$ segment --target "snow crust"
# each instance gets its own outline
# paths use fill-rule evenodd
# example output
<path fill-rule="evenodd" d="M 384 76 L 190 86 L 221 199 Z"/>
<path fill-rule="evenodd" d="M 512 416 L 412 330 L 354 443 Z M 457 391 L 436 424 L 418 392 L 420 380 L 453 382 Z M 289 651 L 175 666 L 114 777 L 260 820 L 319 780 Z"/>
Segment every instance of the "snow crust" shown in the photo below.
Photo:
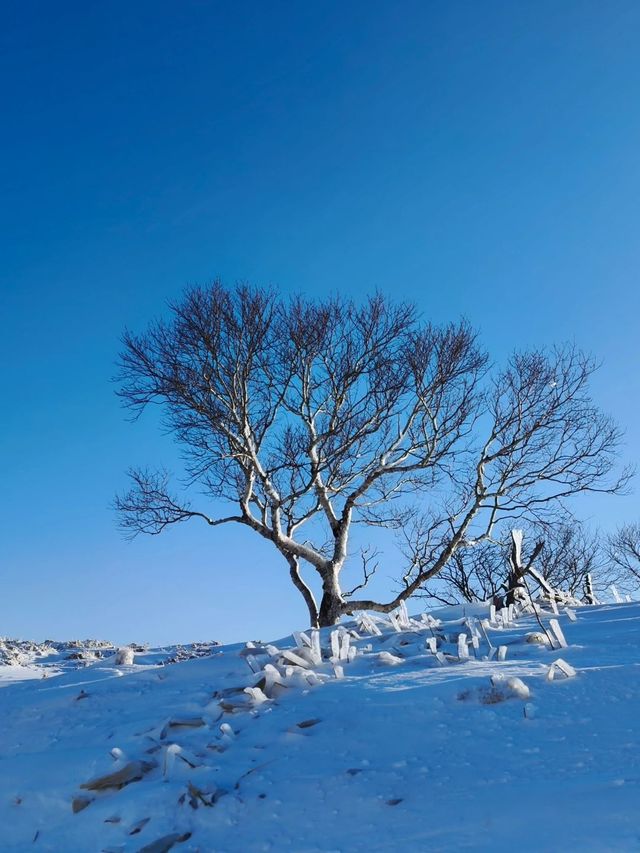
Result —
<path fill-rule="evenodd" d="M 539 613 L 552 643 L 527 643 L 526 636 L 541 629 L 533 614 L 489 621 L 488 609 L 438 611 L 437 618 L 411 619 L 404 612 L 384 620 L 372 614 L 337 631 L 301 632 L 275 643 L 210 647 L 206 657 L 189 660 L 152 649 L 136 655 L 132 665 L 116 665 L 114 654 L 72 670 L 51 666 L 45 679 L 41 663 L 0 667 L 0 715 L 0 850 L 5 851 L 237 851 L 291 851 L 309 853 L 393 851 L 530 850 L 628 851 L 640 848 L 640 604 L 622 604 L 578 608 L 573 614 Z M 548 623 L 556 618 L 568 646 L 561 648 Z"/>

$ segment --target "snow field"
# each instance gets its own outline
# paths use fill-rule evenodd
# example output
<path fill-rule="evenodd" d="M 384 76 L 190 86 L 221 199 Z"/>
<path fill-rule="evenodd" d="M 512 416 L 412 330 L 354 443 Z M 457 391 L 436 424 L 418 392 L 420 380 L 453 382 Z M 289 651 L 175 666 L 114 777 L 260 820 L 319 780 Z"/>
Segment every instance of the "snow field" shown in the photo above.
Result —
<path fill-rule="evenodd" d="M 0 692 L 0 848 L 4 851 L 243 851 L 294 851 L 298 853 L 369 851 L 546 850 L 640 850 L 640 724 L 639 720 L 640 604 L 617 604 L 540 614 L 543 630 L 533 614 L 491 613 L 488 608 L 448 609 L 413 620 L 403 609 L 386 619 L 369 613 L 335 630 L 299 632 L 277 643 L 217 647 L 209 657 L 162 666 L 153 663 L 122 665 L 103 661 L 53 677 L 11 684 Z M 556 620 L 565 648 L 550 621 Z"/>

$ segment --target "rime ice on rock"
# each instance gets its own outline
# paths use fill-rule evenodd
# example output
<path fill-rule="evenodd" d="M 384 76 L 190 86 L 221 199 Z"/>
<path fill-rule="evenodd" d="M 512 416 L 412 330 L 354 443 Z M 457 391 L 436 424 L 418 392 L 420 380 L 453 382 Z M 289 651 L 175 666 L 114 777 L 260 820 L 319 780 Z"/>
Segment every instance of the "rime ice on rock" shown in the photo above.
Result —
<path fill-rule="evenodd" d="M 576 671 L 572 666 L 562 659 L 558 657 L 549 667 L 546 677 L 548 681 L 553 681 L 558 674 L 565 678 L 571 678 L 576 676 Z"/>
<path fill-rule="evenodd" d="M 458 657 L 461 661 L 469 658 L 469 655 L 467 643 L 467 636 L 465 633 L 461 633 L 458 637 L 457 645 L 458 653 Z"/>
<path fill-rule="evenodd" d="M 115 665 L 134 665 L 135 654 L 133 648 L 129 647 L 124 647 L 117 650 L 115 657 Z"/>
<path fill-rule="evenodd" d="M 549 623 L 551 629 L 558 644 L 560 648 L 566 648 L 568 645 L 565 638 L 564 634 L 561 629 L 558 620 L 552 618 Z"/>

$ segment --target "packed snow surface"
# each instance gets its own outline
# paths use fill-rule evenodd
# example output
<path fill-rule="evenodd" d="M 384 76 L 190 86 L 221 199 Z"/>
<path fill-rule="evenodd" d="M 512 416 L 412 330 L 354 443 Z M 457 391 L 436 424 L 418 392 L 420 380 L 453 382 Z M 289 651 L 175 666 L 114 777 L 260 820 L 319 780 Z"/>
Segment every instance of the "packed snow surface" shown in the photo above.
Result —
<path fill-rule="evenodd" d="M 48 675 L 37 660 L 1 667 L 0 714 L 0 850 L 5 851 L 178 851 L 293 851 L 297 853 L 375 851 L 640 851 L 640 604 L 615 604 L 539 614 L 502 616 L 480 609 L 443 611 L 421 619 L 365 617 L 337 630 L 300 634 L 274 643 L 209 647 L 206 657 L 191 660 L 152 651 L 136 654 L 134 665 L 117 665 L 115 653 L 70 669 L 51 667 Z"/>

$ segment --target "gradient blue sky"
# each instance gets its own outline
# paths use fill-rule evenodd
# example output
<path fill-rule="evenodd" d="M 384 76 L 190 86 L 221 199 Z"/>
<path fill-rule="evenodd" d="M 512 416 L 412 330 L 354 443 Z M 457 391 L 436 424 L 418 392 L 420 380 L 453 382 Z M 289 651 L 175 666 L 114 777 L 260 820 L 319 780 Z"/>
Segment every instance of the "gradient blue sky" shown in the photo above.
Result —
<path fill-rule="evenodd" d="M 161 537 L 122 541 L 108 507 L 129 463 L 173 463 L 176 449 L 148 417 L 134 426 L 126 422 L 110 382 L 122 327 L 140 328 L 186 285 L 220 277 L 276 284 L 287 291 L 368 293 L 373 288 L 416 300 L 435 321 L 467 315 L 497 360 L 517 346 L 573 339 L 603 360 L 594 395 L 627 428 L 629 461 L 640 457 L 638 342 L 640 242 L 640 3 L 630 2 L 406 2 L 239 3 L 175 2 L 5 2 L 0 8 L 1 353 L 0 634 L 35 637 L 100 636 L 122 642 L 273 637 L 305 622 L 304 606 L 289 583 L 285 565 L 247 531 L 183 526 Z M 605 527 L 640 516 L 636 496 L 584 501 L 584 512 Z"/>

